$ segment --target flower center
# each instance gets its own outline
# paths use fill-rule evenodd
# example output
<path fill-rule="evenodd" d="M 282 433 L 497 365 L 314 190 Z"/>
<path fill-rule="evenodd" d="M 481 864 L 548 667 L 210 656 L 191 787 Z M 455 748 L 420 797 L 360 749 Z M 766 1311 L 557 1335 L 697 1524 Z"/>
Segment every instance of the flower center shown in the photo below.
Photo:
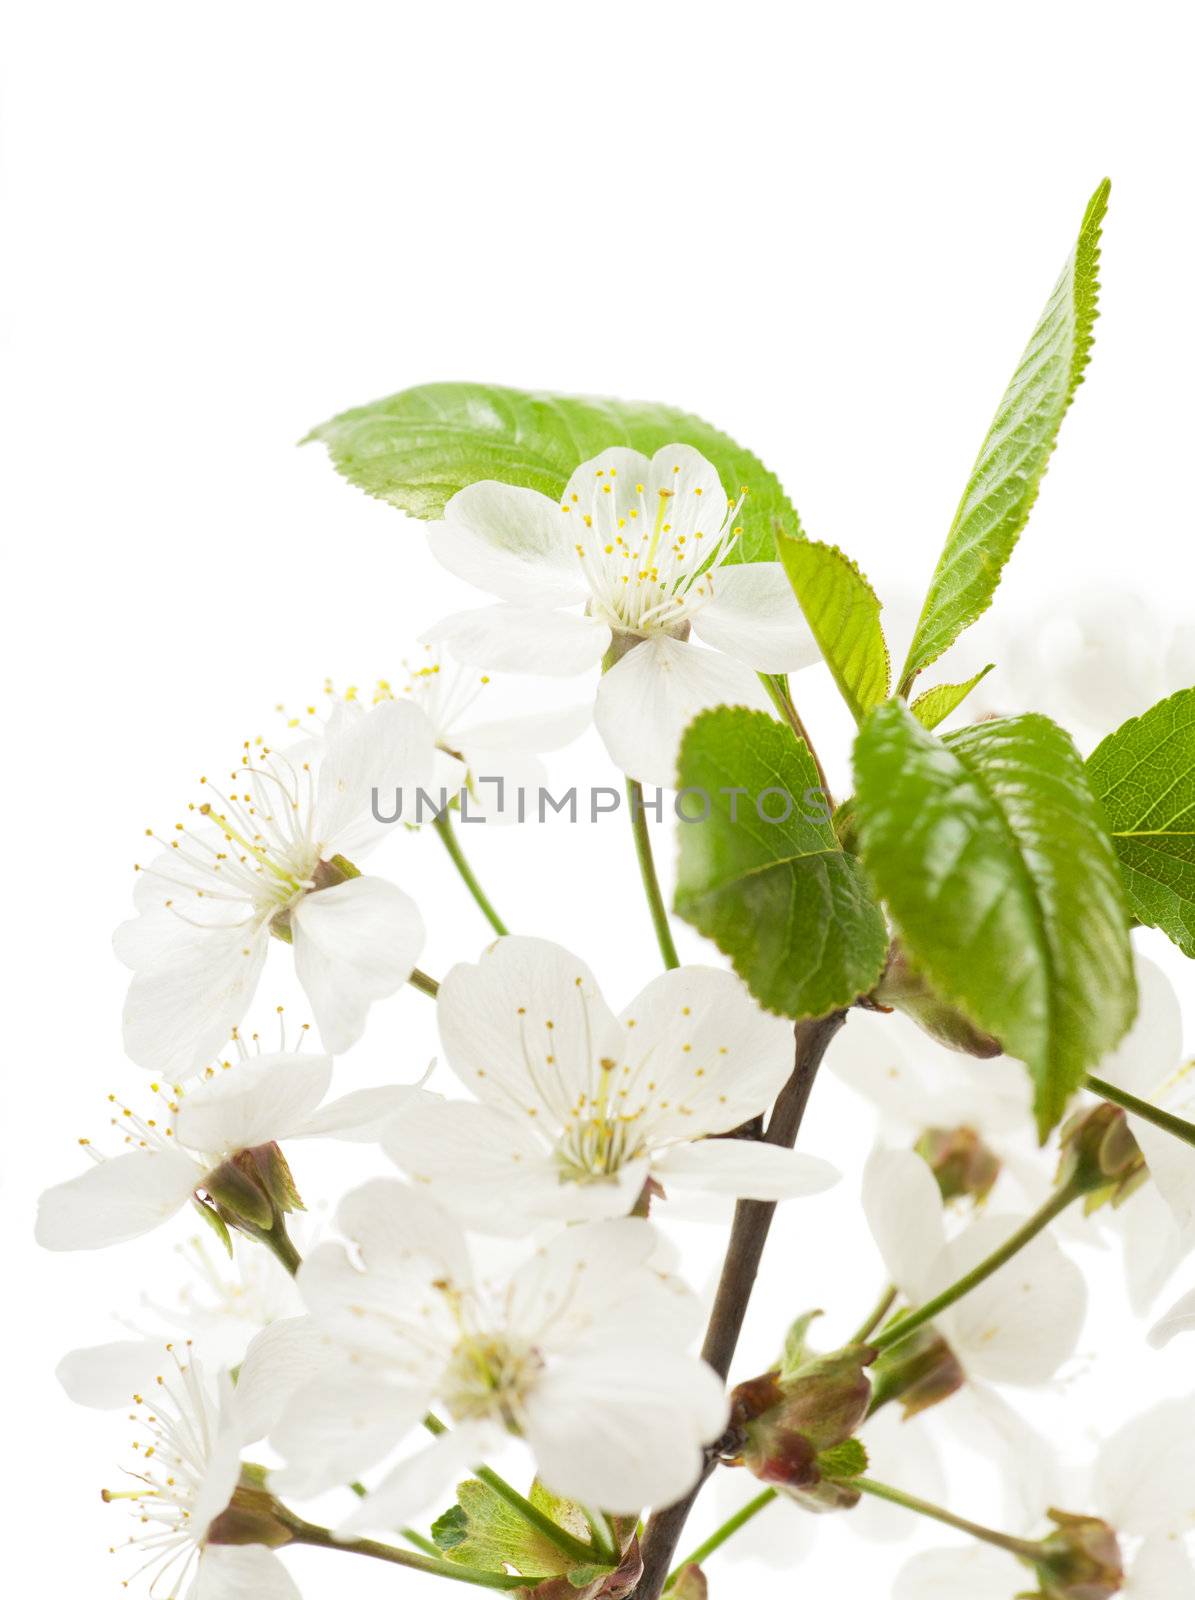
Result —
<path fill-rule="evenodd" d="M 482 1417 L 498 1418 L 510 1432 L 519 1432 L 524 1399 L 545 1364 L 532 1344 L 500 1335 L 464 1333 L 454 1350 L 444 1382 L 444 1398 L 450 1412 L 457 1422 Z"/>
<path fill-rule="evenodd" d="M 586 533 L 574 546 L 592 596 L 591 611 L 616 630 L 644 637 L 656 634 L 679 635 L 692 615 L 714 595 L 713 574 L 726 562 L 741 531 L 734 521 L 743 497 L 728 509 L 719 527 L 709 526 L 699 486 L 680 491 L 620 479 L 615 468 L 597 469 L 589 499 L 578 496 L 576 506 L 565 502 L 561 510 L 579 513 Z"/>

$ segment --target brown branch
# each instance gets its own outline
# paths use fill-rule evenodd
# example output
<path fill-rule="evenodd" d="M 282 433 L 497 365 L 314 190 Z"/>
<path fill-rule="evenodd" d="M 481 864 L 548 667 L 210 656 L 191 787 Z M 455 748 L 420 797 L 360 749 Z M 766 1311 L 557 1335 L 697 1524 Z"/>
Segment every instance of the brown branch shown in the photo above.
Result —
<path fill-rule="evenodd" d="M 776 1207 L 775 1202 L 738 1201 L 727 1251 L 701 1354 L 723 1379 L 727 1378 Z M 845 1021 L 846 1013 L 840 1010 L 827 1017 L 798 1022 L 794 1029 L 795 1047 L 793 1072 L 775 1103 L 762 1140 L 788 1149 L 794 1145 L 816 1075 L 828 1046 Z M 701 1479 L 684 1499 L 654 1513 L 649 1519 L 642 1544 L 643 1572 L 631 1600 L 659 1600 L 685 1523 L 698 1494 L 716 1465 L 717 1454 L 710 1454 Z"/>

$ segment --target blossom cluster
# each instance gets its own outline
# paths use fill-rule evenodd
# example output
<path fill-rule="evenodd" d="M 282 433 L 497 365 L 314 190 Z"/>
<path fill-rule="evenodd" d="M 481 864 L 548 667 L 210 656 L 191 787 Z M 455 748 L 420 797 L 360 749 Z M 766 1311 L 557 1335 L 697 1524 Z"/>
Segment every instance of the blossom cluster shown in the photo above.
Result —
<path fill-rule="evenodd" d="M 1030 1580 L 1055 1600 L 1099 1600 L 1120 1591 L 1167 1600 L 1195 1592 L 1190 1552 L 1193 1399 L 1159 1407 L 1107 1439 L 1086 1482 L 1054 1475 L 1053 1452 L 1007 1395 L 1055 1387 L 1080 1343 L 1087 1288 L 1071 1252 L 1081 1236 L 1120 1239 L 1131 1305 L 1145 1315 L 1195 1243 L 1195 1151 L 1147 1115 L 1089 1097 L 1045 1156 L 1032 1145 L 1028 1079 L 1019 1063 L 953 1052 L 875 994 L 828 1046 L 827 1067 L 875 1108 L 877 1149 L 842 1189 L 859 1192 L 887 1292 L 875 1317 L 838 1351 L 817 1351 L 798 1282 L 783 1354 L 770 1372 L 727 1388 L 726 1362 L 701 1335 L 703 1300 L 679 1275 L 671 1221 L 692 1198 L 793 1205 L 841 1181 L 835 1166 L 774 1133 L 801 1067 L 802 1028 L 767 1010 L 725 966 L 673 963 L 616 1010 L 585 959 L 552 941 L 508 932 L 473 881 L 491 926 L 437 982 L 418 969 L 431 909 L 362 864 L 387 831 L 375 797 L 452 787 L 505 819 L 481 773 L 521 786 L 544 779 L 543 758 L 594 725 L 611 758 L 631 782 L 675 787 L 677 747 L 696 714 L 713 705 L 773 708 L 764 680 L 812 666 L 821 656 L 779 562 L 736 562 L 740 504 L 697 450 L 678 443 L 647 457 L 615 447 L 578 466 L 559 499 L 493 481 L 457 492 L 429 536 L 436 559 L 493 600 L 430 627 L 407 685 L 332 699 L 329 716 L 244 745 L 229 775 L 202 779 L 187 821 L 158 837 L 135 876 L 135 916 L 116 931 L 116 952 L 130 969 L 123 1048 L 146 1082 L 110 1099 L 111 1140 L 83 1146 L 88 1165 L 42 1195 L 37 1236 L 50 1251 L 106 1249 L 198 1218 L 215 1236 L 194 1249 L 202 1280 L 169 1329 L 67 1353 L 58 1370 L 73 1399 L 138 1418 L 128 1487 L 105 1491 L 135 1510 L 128 1552 L 156 1595 L 207 1600 L 294 1600 L 283 1550 L 303 1543 L 366 1553 L 428 1512 L 459 1514 L 382 1559 L 533 1595 L 631 1596 L 644 1570 L 644 1517 L 682 1503 L 708 1476 L 772 1496 L 741 1544 L 792 1560 L 822 1511 L 886 1538 L 895 1507 L 941 1485 L 940 1432 L 980 1439 L 1010 1480 L 1007 1526 L 974 1550 L 920 1553 L 896 1579 L 898 1596 L 1015 1595 Z M 1176 994 L 1160 967 L 1138 954 L 1139 1020 L 1099 1076 L 1129 1100 L 1183 1119 L 1194 1110 Z M 387 1087 L 352 1087 L 374 1007 L 434 1005 L 441 1057 L 430 1075 L 410 1059 Z M 486 723 L 474 717 L 489 672 L 581 679 L 602 667 L 592 705 Z M 335 1203 L 330 1226 L 304 1230 L 303 1143 L 324 1139 L 359 1146 L 363 1181 Z M 271 962 L 292 962 L 312 1026 L 265 1049 L 259 990 Z M 485 1555 L 462 1483 L 487 1486 L 539 1541 Z M 1032 690 L 1075 697 L 1090 665 L 1079 645 Z M 1155 1320 L 1155 1343 L 1195 1329 L 1195 1295 Z M 517 1440 L 531 1486 L 516 1490 L 486 1465 Z M 330 1528 L 310 1521 L 309 1503 L 343 1491 Z M 462 866 L 449 811 L 435 821 Z M 235 1259 L 235 1295 L 211 1252 Z M 695 1566 L 676 1593 L 705 1593 Z"/>

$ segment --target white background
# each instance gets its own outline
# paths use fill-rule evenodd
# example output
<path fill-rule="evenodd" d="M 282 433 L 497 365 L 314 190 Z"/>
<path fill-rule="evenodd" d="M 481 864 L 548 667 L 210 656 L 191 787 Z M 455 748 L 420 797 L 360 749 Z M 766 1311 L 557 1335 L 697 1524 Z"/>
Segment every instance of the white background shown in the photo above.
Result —
<path fill-rule="evenodd" d="M 72 1410 L 51 1376 L 63 1348 L 104 1337 L 146 1290 L 170 1298 L 170 1240 L 82 1259 L 37 1255 L 29 1241 L 33 1194 L 76 1168 L 75 1137 L 102 1131 L 108 1089 L 132 1095 L 141 1081 L 119 1049 L 123 975 L 109 949 L 148 824 L 169 828 L 201 771 L 233 758 L 244 735 L 277 730 L 273 705 L 317 699 L 325 674 L 342 684 L 394 674 L 417 632 L 470 595 L 430 563 L 419 528 L 347 487 L 299 436 L 334 411 L 422 381 L 455 377 L 669 400 L 716 420 L 779 471 L 812 534 L 847 547 L 880 587 L 924 583 L 985 426 L 1100 177 L 1113 177 L 1096 357 L 1000 604 L 1022 609 L 1081 578 L 1138 584 L 1166 609 L 1187 606 L 1192 578 L 1189 478 L 1192 259 L 1190 33 L 1184 8 L 1156 4 L 654 5 L 80 4 L 9 7 L 3 52 L 8 764 L 3 924 L 12 986 L 6 1092 L 5 1520 L 15 1520 L 0 1561 L 15 1592 L 107 1594 L 121 1577 L 105 1553 L 120 1514 L 98 1502 L 128 1432 L 121 1419 Z M 470 846 L 510 922 L 574 944 L 621 1005 L 658 963 L 621 818 L 594 829 L 476 830 Z M 831 1083 L 814 1104 L 805 1142 L 844 1168 L 842 1188 L 786 1217 L 758 1298 L 740 1375 L 765 1361 L 789 1315 L 820 1303 L 845 1335 L 880 1281 L 853 1199 L 872 1128 L 860 1105 Z M 1082 1254 L 1107 1280 L 1069 1376 L 1072 1424 L 1097 1427 L 1181 1386 L 1190 1346 L 1154 1356 L 1120 1309 L 1115 1271 Z M 422 897 L 432 926 L 428 970 L 477 954 L 486 932 L 429 836 L 394 841 L 386 864 Z M 389 1003 L 343 1070 L 354 1083 L 415 1076 L 434 1049 L 429 1004 L 411 991 Z M 883 1596 L 902 1552 L 865 1544 L 826 1522 L 800 1576 L 801 1592 Z M 429 1581 L 315 1552 L 291 1561 L 312 1600 L 351 1580 L 355 1596 L 432 1592 Z M 713 1594 L 787 1595 L 797 1579 L 714 1562 Z M 553 765 L 571 781 L 611 781 L 593 736 Z M 959 1469 L 951 1501 L 982 1515 L 986 1487 Z M 687 1245 L 698 1281 L 711 1269 L 712 1242 L 694 1232 Z M 316 1191 L 336 1158 L 313 1154 L 300 1173 Z M 288 992 L 272 963 L 259 1014 Z M 1116 1358 L 1090 1378 L 1087 1357 L 1110 1348 Z M 828 739 L 840 726 L 816 695 Z"/>

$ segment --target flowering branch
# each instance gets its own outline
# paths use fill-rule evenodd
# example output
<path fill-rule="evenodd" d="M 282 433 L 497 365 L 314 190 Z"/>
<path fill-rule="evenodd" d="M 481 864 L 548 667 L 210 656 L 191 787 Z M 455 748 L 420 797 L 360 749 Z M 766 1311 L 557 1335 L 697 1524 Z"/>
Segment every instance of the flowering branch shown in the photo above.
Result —
<path fill-rule="evenodd" d="M 702 1357 L 724 1380 L 729 1370 L 775 1210 L 775 1202 L 740 1200 L 736 1205 L 734 1220 L 715 1300 L 702 1349 Z M 795 1047 L 792 1074 L 776 1099 L 762 1142 L 790 1149 L 794 1145 L 820 1064 L 828 1047 L 847 1017 L 839 1010 L 826 1017 L 798 1022 L 794 1028 Z M 650 1516 L 642 1545 L 644 1569 L 633 1600 L 659 1600 L 686 1519 L 718 1457 L 711 1451 L 702 1477 L 686 1497 Z"/>

